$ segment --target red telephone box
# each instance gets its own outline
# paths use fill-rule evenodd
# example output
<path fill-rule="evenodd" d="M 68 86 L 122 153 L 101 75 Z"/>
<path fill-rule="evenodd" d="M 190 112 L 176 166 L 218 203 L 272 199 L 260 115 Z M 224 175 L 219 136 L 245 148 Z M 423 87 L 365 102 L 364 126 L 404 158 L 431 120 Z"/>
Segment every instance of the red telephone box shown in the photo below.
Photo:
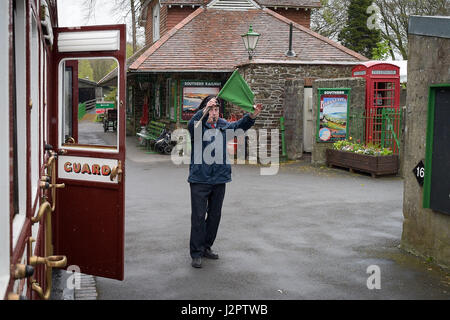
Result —
<path fill-rule="evenodd" d="M 388 63 L 372 61 L 364 63 L 353 68 L 352 73 L 352 77 L 362 77 L 366 79 L 365 124 L 365 143 L 371 143 L 378 144 L 385 147 L 391 147 L 394 153 L 398 154 L 398 139 L 400 131 L 400 69 L 398 66 Z"/>

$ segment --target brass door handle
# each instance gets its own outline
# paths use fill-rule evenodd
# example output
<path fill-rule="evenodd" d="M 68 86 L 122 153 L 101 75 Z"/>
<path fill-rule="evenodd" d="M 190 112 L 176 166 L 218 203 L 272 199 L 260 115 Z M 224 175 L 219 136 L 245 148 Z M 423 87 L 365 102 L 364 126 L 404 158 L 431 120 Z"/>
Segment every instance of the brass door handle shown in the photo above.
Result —
<path fill-rule="evenodd" d="M 51 152 L 52 155 L 47 162 L 45 166 L 47 170 L 47 174 L 46 175 L 41 177 L 40 182 L 40 188 L 44 189 L 44 190 L 52 188 L 52 201 L 53 203 L 51 207 L 52 211 L 52 213 L 55 209 L 56 201 L 56 189 L 60 188 L 64 188 L 66 186 L 63 184 L 56 184 L 56 165 L 57 153 L 53 152 Z"/>
<path fill-rule="evenodd" d="M 65 188 L 65 184 L 50 184 L 50 188 L 52 189 L 52 203 L 53 201 L 52 208 L 52 212 L 55 211 L 56 203 L 56 189 Z M 56 180 L 56 177 L 52 178 L 54 180 Z"/>
<path fill-rule="evenodd" d="M 65 143 L 71 144 L 75 144 L 76 142 L 74 138 L 72 137 L 68 137 L 65 139 Z"/>
<path fill-rule="evenodd" d="M 40 207 L 37 216 L 31 218 L 31 219 L 32 224 L 34 224 L 41 221 L 41 220 L 45 213 L 50 214 L 51 212 L 51 206 L 49 202 L 47 201 L 45 201 Z"/>
<path fill-rule="evenodd" d="M 52 213 L 55 209 L 56 201 L 55 196 L 56 198 L 56 188 L 65 188 L 64 184 L 56 184 L 56 160 L 58 155 L 56 152 L 50 151 L 49 151 L 51 155 L 46 164 L 45 163 L 45 167 L 47 170 L 47 174 L 40 179 L 40 187 L 45 190 L 51 188 L 52 190 L 52 201 L 53 203 L 51 207 L 52 211 Z M 50 184 L 49 178 L 50 177 L 51 182 Z"/>
<path fill-rule="evenodd" d="M 120 183 L 122 178 L 122 174 L 121 161 L 118 161 L 118 165 L 112 169 L 110 176 L 110 180 L 113 181 L 114 181 L 115 178 L 118 177 L 118 182 Z"/>
<path fill-rule="evenodd" d="M 44 189 L 50 189 L 50 188 L 54 189 L 65 188 L 65 184 L 52 184 L 48 182 L 44 181 L 41 180 L 40 185 L 41 188 Z"/>
<path fill-rule="evenodd" d="M 46 267 L 46 289 L 45 293 L 42 288 L 33 277 L 31 278 L 32 290 L 38 294 L 41 299 L 48 300 L 50 297 L 52 289 L 52 268 L 61 268 L 66 266 L 67 262 L 66 256 L 51 256 L 45 257 L 31 256 L 29 259 L 29 264 L 33 266 L 40 264 L 44 264 Z M 29 244 L 28 249 L 30 253 L 32 250 L 32 244 L 35 240 L 30 237 L 29 240 Z M 46 242 L 52 239 L 51 238 L 47 238 L 49 230 L 51 233 L 51 226 L 48 226 L 46 232 Z M 50 252 L 51 243 L 46 243 L 46 253 Z M 48 201 L 46 206 L 48 209 L 49 207 Z M 49 222 L 49 218 L 47 218 L 47 222 Z M 51 217 L 48 214 L 47 217 Z"/>
<path fill-rule="evenodd" d="M 53 268 L 61 268 L 66 266 L 67 262 L 67 257 L 65 256 L 55 256 L 43 257 L 34 256 L 30 257 L 29 262 L 31 266 L 35 266 L 40 264 L 44 264 L 48 267 Z"/>
<path fill-rule="evenodd" d="M 49 157 L 47 163 L 45 164 L 45 168 L 49 168 L 53 166 L 56 159 L 56 157 L 57 156 L 53 155 Z"/>

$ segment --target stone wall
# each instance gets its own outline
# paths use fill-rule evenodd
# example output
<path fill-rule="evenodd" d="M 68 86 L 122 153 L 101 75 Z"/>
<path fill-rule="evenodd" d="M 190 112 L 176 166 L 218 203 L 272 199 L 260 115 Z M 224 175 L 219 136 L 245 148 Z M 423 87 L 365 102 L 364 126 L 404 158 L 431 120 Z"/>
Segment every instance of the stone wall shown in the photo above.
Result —
<path fill-rule="evenodd" d="M 314 81 L 313 86 L 313 123 L 317 124 L 319 112 L 317 104 L 318 102 L 318 88 L 350 88 L 350 99 L 348 112 L 351 114 L 357 114 L 361 115 L 361 120 L 364 113 L 365 106 L 366 82 L 364 78 L 342 78 L 338 79 L 323 79 Z M 331 147 L 332 143 L 322 142 L 317 142 L 316 132 L 317 134 L 317 125 L 313 126 L 313 150 L 311 160 L 314 165 L 322 165 L 326 163 L 325 150 Z M 351 131 L 350 134 L 355 141 L 361 137 Z M 350 120 L 347 124 L 350 130 L 354 127 Z"/>
<path fill-rule="evenodd" d="M 255 95 L 255 103 L 262 103 L 264 108 L 257 120 L 255 124 L 255 129 L 280 129 L 280 118 L 285 117 L 286 133 L 286 146 L 288 158 L 294 160 L 300 158 L 303 154 L 303 124 L 304 86 L 311 83 L 312 80 L 322 78 L 337 78 L 350 76 L 353 65 L 310 64 L 274 63 L 250 63 L 239 66 L 239 71 L 251 88 Z M 281 139 L 280 133 L 280 155 L 282 150 Z M 267 149 L 270 150 L 270 144 Z"/>
<path fill-rule="evenodd" d="M 285 138 L 287 158 L 290 159 L 298 159 L 302 157 L 303 153 L 303 121 L 304 115 L 303 111 L 304 93 L 304 79 L 298 80 L 287 80 L 285 84 L 285 99 L 283 105 L 283 114 L 285 121 Z"/>
<path fill-rule="evenodd" d="M 445 267 L 450 267 L 450 216 L 423 208 L 423 189 L 416 180 L 413 169 L 420 161 L 425 159 L 428 105 L 428 92 L 430 85 L 437 84 L 450 83 L 450 38 L 409 34 L 409 41 L 408 82 L 405 137 L 404 186 L 403 213 L 404 217 L 401 247 L 408 251 L 428 259 L 432 258 L 437 263 Z"/>

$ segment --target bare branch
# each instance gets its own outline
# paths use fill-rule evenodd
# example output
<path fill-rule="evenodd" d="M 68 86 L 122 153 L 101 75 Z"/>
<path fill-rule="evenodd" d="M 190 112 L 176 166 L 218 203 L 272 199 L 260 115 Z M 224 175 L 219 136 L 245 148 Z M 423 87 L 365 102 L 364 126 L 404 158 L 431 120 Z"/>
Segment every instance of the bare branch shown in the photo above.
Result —
<path fill-rule="evenodd" d="M 410 15 L 448 15 L 450 11 L 450 0 L 374 0 L 380 9 L 382 24 L 384 26 L 384 30 L 382 30 L 382 35 L 384 39 L 388 40 L 391 46 L 397 49 L 404 59 L 408 59 L 408 43 L 407 32 Z"/>

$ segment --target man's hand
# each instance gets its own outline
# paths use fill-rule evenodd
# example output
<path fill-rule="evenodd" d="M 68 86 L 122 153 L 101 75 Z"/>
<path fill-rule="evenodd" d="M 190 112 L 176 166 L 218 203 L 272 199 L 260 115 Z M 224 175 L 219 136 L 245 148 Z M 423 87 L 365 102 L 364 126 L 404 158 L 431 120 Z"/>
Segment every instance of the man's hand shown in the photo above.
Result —
<path fill-rule="evenodd" d="M 204 109 L 203 107 L 203 115 L 207 114 L 209 112 L 210 108 L 209 103 L 208 104 Z"/>
<path fill-rule="evenodd" d="M 254 119 L 259 115 L 263 108 L 262 104 L 260 103 L 255 105 L 254 104 L 254 109 L 255 109 L 253 113 L 251 114 L 250 115 L 251 118 Z"/>
<path fill-rule="evenodd" d="M 216 98 L 213 98 L 209 100 L 206 106 L 203 110 L 203 114 L 205 114 L 209 112 L 211 108 L 212 107 L 216 105 L 217 105 L 217 101 Z"/>

